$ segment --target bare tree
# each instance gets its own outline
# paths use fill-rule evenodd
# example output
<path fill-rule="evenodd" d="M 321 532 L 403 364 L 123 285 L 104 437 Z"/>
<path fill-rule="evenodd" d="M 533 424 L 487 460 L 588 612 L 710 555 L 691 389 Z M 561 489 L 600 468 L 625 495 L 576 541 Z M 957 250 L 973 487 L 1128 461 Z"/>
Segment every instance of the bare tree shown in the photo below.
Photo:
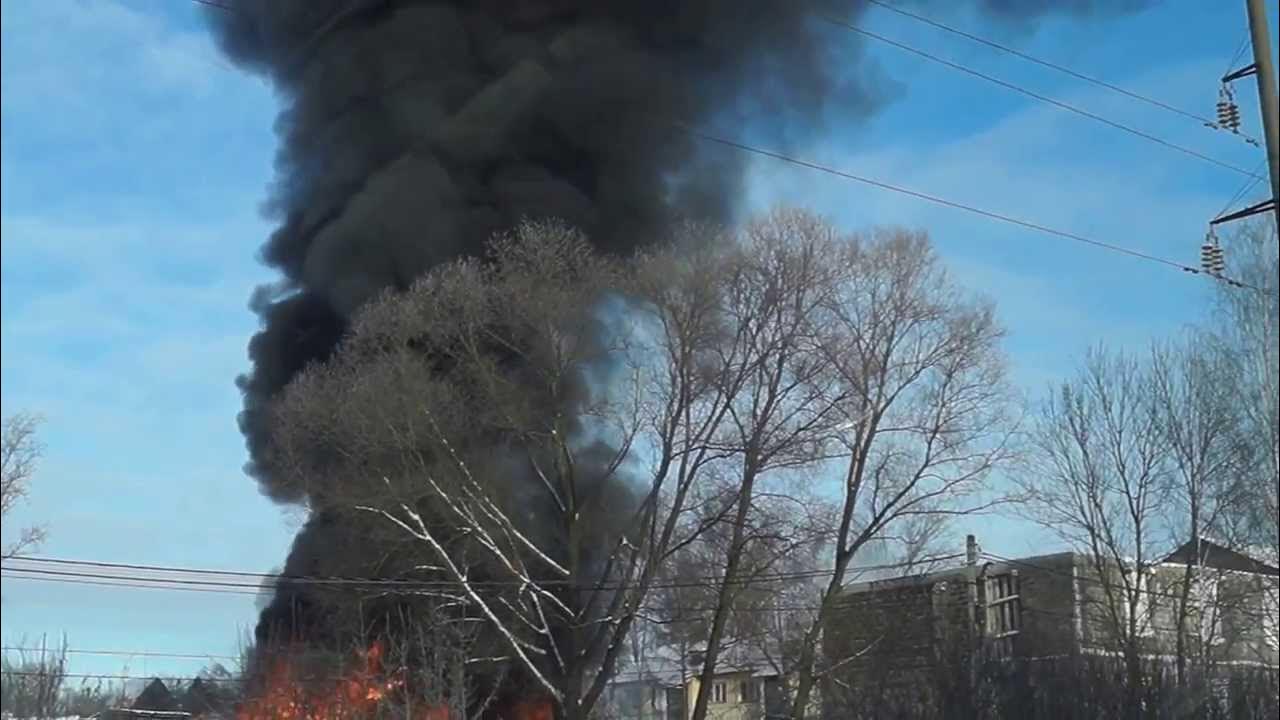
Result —
<path fill-rule="evenodd" d="M 893 230 L 839 241 L 833 259 L 840 272 L 835 291 L 824 298 L 816 319 L 823 332 L 823 351 L 836 373 L 844 464 L 839 489 L 839 510 L 831 536 L 832 562 L 830 578 L 802 642 L 791 717 L 800 720 L 808 713 L 812 689 L 823 672 L 818 651 L 821 635 L 859 558 L 874 544 L 898 541 L 918 561 L 946 517 L 978 511 L 991 501 L 980 492 L 990 471 L 1007 457 L 1012 423 L 1008 408 L 1012 395 L 1000 346 L 1003 334 L 990 305 L 961 291 L 944 271 L 924 234 Z"/>
<path fill-rule="evenodd" d="M 826 575 L 820 532 L 826 525 L 813 522 L 811 505 L 821 505 L 801 498 L 766 494 L 756 498 L 745 535 L 751 540 L 746 547 L 725 622 L 724 647 L 737 658 L 763 664 L 781 676 L 790 676 L 800 652 L 800 645 L 819 596 L 817 583 Z M 722 566 L 732 534 L 730 522 L 714 523 L 669 558 L 662 580 L 651 595 L 649 616 L 657 622 L 656 638 L 683 658 L 703 650 L 717 606 L 722 579 L 717 572 Z"/>
<path fill-rule="evenodd" d="M 744 589 L 745 562 L 754 543 L 752 515 L 756 512 L 758 492 L 776 472 L 815 465 L 840 421 L 839 408 L 847 398 L 840 392 L 831 357 L 823 351 L 824 338 L 819 320 L 819 309 L 832 302 L 843 267 L 839 264 L 840 236 L 832 226 L 816 216 L 796 211 L 779 211 L 747 226 L 737 260 L 724 275 L 724 315 L 733 331 L 733 341 L 723 346 L 722 354 L 737 358 L 727 376 L 738 386 L 720 442 L 739 467 L 732 476 L 734 489 L 722 511 L 729 535 L 716 575 L 716 594 L 703 653 L 699 687 L 690 716 L 692 720 L 706 719 L 717 664 L 737 595 Z"/>
<path fill-rule="evenodd" d="M 1152 631 L 1150 570 L 1161 559 L 1161 511 L 1169 492 L 1168 447 L 1149 373 L 1137 359 L 1097 348 L 1091 351 L 1079 376 L 1065 383 L 1046 403 L 1032 436 L 1036 455 L 1021 481 L 1032 516 L 1084 554 L 1103 597 L 1092 609 L 1125 660 L 1129 714 L 1137 713 L 1143 675 L 1141 662 L 1144 640 Z"/>
<path fill-rule="evenodd" d="M 1223 354 L 1229 366 L 1230 378 L 1218 389 L 1240 412 L 1239 432 L 1243 443 L 1251 447 L 1251 466 L 1245 474 L 1250 501 L 1253 543 L 1270 557 L 1271 563 L 1280 563 L 1280 391 L 1280 246 L 1274 221 L 1268 220 L 1244 226 L 1227 241 L 1232 272 L 1263 291 L 1257 292 L 1227 287 L 1219 288 L 1217 310 L 1206 330 L 1206 339 L 1215 340 L 1215 349 Z"/>
<path fill-rule="evenodd" d="M 113 707 L 123 706 L 126 702 L 123 685 L 107 681 L 101 678 L 93 679 L 83 678 L 78 686 L 63 688 L 60 704 L 59 716 L 80 718 L 93 717 Z"/>
<path fill-rule="evenodd" d="M 1245 483 L 1252 455 L 1239 430 L 1244 419 L 1236 402 L 1222 390 L 1232 380 L 1229 358 L 1196 336 L 1183 343 L 1158 345 L 1152 349 L 1148 373 L 1171 482 L 1164 518 L 1172 535 L 1168 544 L 1174 548 L 1189 542 L 1194 543 L 1195 561 L 1187 563 L 1177 586 L 1173 614 L 1174 650 L 1178 685 L 1186 685 L 1188 660 L 1211 663 L 1215 646 L 1222 638 L 1222 618 L 1227 612 L 1220 574 L 1206 565 L 1208 549 L 1201 540 L 1212 537 L 1217 545 L 1248 552 L 1241 541 L 1247 537 L 1247 527 L 1242 528 L 1240 521 L 1247 517 Z"/>
<path fill-rule="evenodd" d="M 487 633 L 476 651 L 495 666 L 505 664 L 553 702 L 560 717 L 577 720 L 591 713 L 616 665 L 650 588 L 672 548 L 683 542 L 681 520 L 702 474 L 733 453 L 719 442 L 726 419 L 759 362 L 733 354 L 733 340 L 747 332 L 725 321 L 726 267 L 738 261 L 732 244 L 715 228 L 683 227 L 670 248 L 639 258 L 626 278 L 617 264 L 594 255 L 579 233 L 555 223 L 526 224 L 496 243 L 488 263 L 458 263 L 438 270 L 404 293 L 372 304 L 355 320 L 351 334 L 334 358 L 301 374 L 277 405 L 272 470 L 307 487 L 314 503 L 366 512 L 417 544 L 411 573 L 436 580 L 432 596 L 483 622 Z"/>
<path fill-rule="evenodd" d="M 40 421 L 38 417 L 27 413 L 20 413 L 4 419 L 0 440 L 0 516 L 7 520 L 10 514 L 27 495 L 42 451 L 36 432 Z M 46 535 L 41 527 L 27 527 L 19 530 L 17 538 L 3 547 L 2 556 L 6 560 L 38 545 Z"/>
<path fill-rule="evenodd" d="M 14 651 L 6 651 L 0 659 L 0 696 L 4 710 L 15 718 L 38 720 L 49 720 L 59 716 L 62 703 L 63 687 L 67 672 L 67 645 L 65 637 L 59 645 L 49 646 L 47 638 L 42 637 L 39 646 L 29 649 L 26 642 L 18 643 L 22 649 Z"/>
<path fill-rule="evenodd" d="M 1273 566 L 1280 566 L 1280 245 L 1274 220 L 1269 217 L 1261 221 L 1243 224 L 1226 242 L 1231 273 L 1262 291 L 1217 286 L 1216 311 L 1206 325 L 1203 338 L 1227 365 L 1227 376 L 1217 389 L 1224 401 L 1237 411 L 1236 431 L 1241 449 L 1240 489 L 1243 511 L 1237 515 L 1245 523 L 1236 536 L 1248 548 L 1251 556 L 1263 559 Z M 1273 581 L 1260 589 L 1264 602 L 1255 605 L 1253 619 L 1269 636 L 1270 662 L 1274 662 L 1279 644 L 1276 616 L 1280 603 L 1280 587 Z"/>

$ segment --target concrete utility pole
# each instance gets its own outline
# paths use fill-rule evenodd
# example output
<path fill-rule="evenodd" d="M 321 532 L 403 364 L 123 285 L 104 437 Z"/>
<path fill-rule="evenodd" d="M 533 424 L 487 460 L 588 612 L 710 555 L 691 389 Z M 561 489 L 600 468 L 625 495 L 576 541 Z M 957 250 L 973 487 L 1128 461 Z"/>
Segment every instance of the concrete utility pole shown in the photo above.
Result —
<path fill-rule="evenodd" d="M 1269 33 L 1265 0 L 1246 0 L 1257 78 L 1272 192 L 1272 202 L 1280 201 L 1280 110 L 1277 106 L 1277 80 Z M 1273 209 L 1280 224 L 1280 204 Z"/>
<path fill-rule="evenodd" d="M 1261 203 L 1219 216 L 1210 221 L 1210 232 L 1202 249 L 1201 270 L 1221 280 L 1225 264 L 1213 228 L 1220 224 L 1232 222 L 1271 210 L 1276 218 L 1277 226 L 1280 227 L 1280 109 L 1277 105 L 1277 80 L 1275 64 L 1272 54 L 1266 11 L 1266 0 L 1246 0 L 1246 5 L 1255 62 L 1247 67 L 1230 72 L 1221 79 L 1226 95 L 1219 103 L 1219 123 L 1232 131 L 1239 131 L 1239 111 L 1231 97 L 1228 87 L 1230 83 L 1252 75 L 1256 76 L 1258 88 L 1271 188 L 1271 196 Z"/>

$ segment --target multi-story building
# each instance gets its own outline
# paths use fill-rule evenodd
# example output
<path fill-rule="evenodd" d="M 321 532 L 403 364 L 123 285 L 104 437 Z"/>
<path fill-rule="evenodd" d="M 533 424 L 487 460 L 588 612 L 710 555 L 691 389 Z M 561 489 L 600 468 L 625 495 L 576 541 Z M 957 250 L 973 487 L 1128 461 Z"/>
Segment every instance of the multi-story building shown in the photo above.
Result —
<path fill-rule="evenodd" d="M 1005 659 L 1036 661 L 1085 656 L 1116 656 L 1120 647 L 1138 647 L 1145 661 L 1173 660 L 1175 651 L 1218 666 L 1280 667 L 1280 634 L 1277 629 L 1280 569 L 1211 542 L 1191 542 L 1149 567 L 1135 580 L 1130 567 L 1094 562 L 1091 556 L 1070 552 L 1009 560 L 978 562 L 919 575 L 861 583 L 847 588 L 839 609 L 825 629 L 824 651 L 830 672 L 823 693 L 830 700 L 880 693 L 946 692 L 946 682 L 963 683 L 978 664 Z M 1179 644 L 1177 626 L 1181 625 L 1183 642 Z M 1133 645 L 1121 643 L 1132 635 Z"/>

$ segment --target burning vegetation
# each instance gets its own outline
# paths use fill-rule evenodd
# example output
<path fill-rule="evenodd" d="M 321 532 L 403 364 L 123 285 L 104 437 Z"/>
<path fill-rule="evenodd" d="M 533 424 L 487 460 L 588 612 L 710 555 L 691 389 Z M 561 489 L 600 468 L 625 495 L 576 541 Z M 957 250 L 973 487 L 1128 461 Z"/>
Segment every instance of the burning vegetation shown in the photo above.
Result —
<path fill-rule="evenodd" d="M 432 701 L 425 698 L 421 688 L 414 688 L 415 669 L 389 658 L 386 643 L 377 640 L 368 648 L 354 653 L 350 663 L 325 670 L 310 668 L 304 660 L 308 651 L 304 648 L 277 655 L 258 679 L 259 687 L 236 712 L 236 720 L 374 720 L 380 718 L 394 718 L 398 720 L 464 720 L 470 716 L 465 709 L 440 697 Z M 552 703 L 547 699 L 525 698 L 494 709 L 495 716 L 506 720 L 552 720 L 554 713 Z"/>

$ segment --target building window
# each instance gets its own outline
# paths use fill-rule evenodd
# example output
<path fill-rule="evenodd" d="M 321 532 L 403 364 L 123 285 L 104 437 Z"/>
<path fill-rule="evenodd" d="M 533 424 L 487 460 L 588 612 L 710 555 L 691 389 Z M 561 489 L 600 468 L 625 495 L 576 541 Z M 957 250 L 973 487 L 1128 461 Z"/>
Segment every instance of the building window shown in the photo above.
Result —
<path fill-rule="evenodd" d="M 1274 581 L 1270 581 L 1269 586 L 1263 589 L 1263 620 L 1261 624 L 1265 641 L 1271 648 L 1280 648 L 1280 586 Z"/>
<path fill-rule="evenodd" d="M 986 617 L 986 633 L 991 643 L 993 654 L 998 657 L 1007 657 L 1013 654 L 1013 640 L 1020 633 L 1022 625 L 1021 613 L 1022 609 L 1019 576 L 1015 570 L 1008 573 L 988 577 L 985 581 Z"/>
<path fill-rule="evenodd" d="M 1198 615 L 1200 642 L 1208 644 L 1219 644 L 1224 642 L 1222 620 L 1222 604 L 1220 600 L 1220 587 L 1218 575 L 1208 575 L 1203 567 L 1197 569 L 1192 586 L 1192 612 Z"/>
<path fill-rule="evenodd" d="M 754 681 L 748 680 L 740 683 L 740 694 L 741 702 L 746 703 L 758 703 L 760 700 L 760 692 L 758 684 Z"/>
<path fill-rule="evenodd" d="M 684 720 L 685 716 L 685 687 L 671 687 L 666 689 L 666 709 L 667 715 L 666 720 Z"/>
<path fill-rule="evenodd" d="M 1155 620 L 1153 609 L 1152 596 L 1161 592 L 1150 568 L 1146 568 L 1136 575 L 1136 583 L 1133 588 L 1134 602 L 1130 602 L 1128 582 L 1116 588 L 1116 593 L 1123 610 L 1122 615 L 1127 623 L 1130 619 L 1130 610 L 1134 611 L 1136 631 L 1137 636 L 1144 637 L 1153 636 L 1155 629 Z M 1127 576 L 1133 572 L 1129 567 L 1121 570 Z"/>
<path fill-rule="evenodd" d="M 723 704 L 727 702 L 727 687 L 725 682 L 716 682 L 712 684 L 711 702 L 715 704 Z"/>

